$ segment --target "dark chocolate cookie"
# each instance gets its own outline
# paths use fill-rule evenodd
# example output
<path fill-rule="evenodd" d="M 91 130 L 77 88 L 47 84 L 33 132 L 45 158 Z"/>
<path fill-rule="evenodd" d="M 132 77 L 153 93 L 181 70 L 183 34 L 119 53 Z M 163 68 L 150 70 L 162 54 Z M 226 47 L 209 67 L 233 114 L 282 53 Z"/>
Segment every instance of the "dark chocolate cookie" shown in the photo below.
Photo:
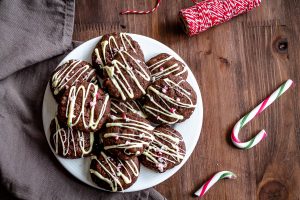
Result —
<path fill-rule="evenodd" d="M 58 106 L 58 119 L 64 124 L 71 128 L 74 128 L 83 131 L 89 131 L 94 132 L 100 129 L 107 119 L 109 115 L 110 109 L 110 100 L 109 95 L 104 93 L 102 89 L 100 89 L 98 85 L 91 83 L 86 82 L 82 82 L 75 85 L 69 88 L 64 94 L 61 101 Z"/>
<path fill-rule="evenodd" d="M 66 158 L 70 158 L 72 159 L 79 158 L 87 156 L 91 153 L 94 141 L 94 133 L 92 132 L 84 132 L 70 128 L 66 127 L 61 127 L 59 123 L 57 118 L 55 117 L 52 121 L 50 125 L 50 142 L 52 147 L 56 154 Z"/>
<path fill-rule="evenodd" d="M 126 102 L 116 99 L 111 99 L 111 114 L 116 115 L 114 114 L 130 113 L 137 114 L 142 117 L 145 118 L 147 117 L 142 108 L 142 107 L 139 102 L 134 100 L 126 101 Z"/>
<path fill-rule="evenodd" d="M 49 82 L 50 82 L 50 87 L 53 94 L 57 102 L 59 102 L 66 89 L 67 89 L 79 82 L 85 81 L 90 82 L 97 83 L 97 77 L 95 69 L 91 66 L 88 62 L 80 60 L 69 60 L 64 64 L 58 67 L 54 72 Z"/>
<path fill-rule="evenodd" d="M 153 133 L 155 138 L 148 148 L 145 149 L 143 153 L 139 158 L 140 162 L 145 166 L 156 171 L 161 173 L 167 170 L 172 168 L 180 163 L 183 159 L 185 155 L 185 144 L 182 137 L 180 133 L 172 128 L 166 125 L 163 125 L 156 127 Z"/>
<path fill-rule="evenodd" d="M 146 65 L 143 61 L 139 60 L 136 55 L 125 51 L 119 51 L 112 62 L 112 66 L 104 66 L 104 77 L 109 77 L 103 81 L 103 85 L 108 91 L 110 95 L 118 99 L 126 100 L 137 99 L 141 97 L 146 94 L 145 90 L 150 83 L 151 79 L 150 73 Z"/>
<path fill-rule="evenodd" d="M 145 98 L 143 107 L 150 121 L 157 124 L 174 124 L 178 122 L 181 122 L 189 118 L 192 114 L 196 106 L 197 98 L 196 94 L 192 87 L 185 80 L 178 76 L 170 76 L 160 79 L 151 84 L 147 89 L 147 94 Z"/>
<path fill-rule="evenodd" d="M 137 156 L 143 153 L 145 147 L 149 146 L 154 138 L 152 133 L 154 129 L 147 120 L 135 114 L 126 114 L 124 113 L 120 115 L 111 115 L 106 124 L 106 128 L 102 131 L 102 137 L 104 149 L 113 155 L 121 159 L 129 159 L 135 156 Z"/>
<path fill-rule="evenodd" d="M 141 60 L 144 62 L 144 56 L 142 51 L 138 43 L 134 40 L 126 33 L 118 33 L 114 32 L 109 34 L 104 35 L 96 46 L 92 54 L 92 63 L 94 67 L 98 70 L 100 76 L 102 77 L 102 70 L 105 65 L 111 65 L 111 62 L 118 51 L 126 51 L 135 53 L 139 58 Z"/>
<path fill-rule="evenodd" d="M 161 53 L 147 61 L 146 63 L 148 67 L 149 71 L 150 70 L 153 81 L 163 78 L 169 75 L 180 76 L 184 79 L 186 80 L 188 75 L 187 67 L 181 62 L 170 55 L 166 53 Z"/>
<path fill-rule="evenodd" d="M 90 172 L 92 180 L 100 187 L 113 192 L 120 191 L 128 188 L 135 183 L 139 175 L 140 171 L 140 165 L 136 156 L 131 159 L 123 161 L 117 158 L 112 157 L 108 155 L 103 151 L 96 156 L 92 156 L 91 159 L 92 159 L 90 167 Z"/>

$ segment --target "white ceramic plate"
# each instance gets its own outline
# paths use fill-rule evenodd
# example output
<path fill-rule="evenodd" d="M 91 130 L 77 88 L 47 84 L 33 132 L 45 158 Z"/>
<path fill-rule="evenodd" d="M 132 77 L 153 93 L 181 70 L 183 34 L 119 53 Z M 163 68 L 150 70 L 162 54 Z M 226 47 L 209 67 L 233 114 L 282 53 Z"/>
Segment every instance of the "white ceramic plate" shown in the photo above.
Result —
<path fill-rule="evenodd" d="M 186 145 L 186 155 L 181 164 L 163 173 L 157 173 L 141 166 L 141 170 L 140 175 L 135 183 L 129 188 L 122 192 L 129 192 L 142 190 L 156 185 L 166 180 L 178 171 L 184 164 L 190 156 L 194 149 L 198 141 L 201 130 L 203 118 L 203 105 L 200 90 L 195 78 L 190 69 L 188 67 L 188 81 L 194 89 L 197 95 L 197 106 L 194 112 L 190 118 L 184 122 L 175 125 L 174 128 L 182 134 Z M 101 189 L 93 183 L 90 177 L 89 171 L 90 159 L 88 158 L 74 159 L 76 160 L 65 159 L 56 155 L 53 150 L 52 150 L 56 157 L 66 170 L 70 172 L 74 176 L 83 182 L 93 187 Z M 147 61 L 152 57 L 160 53 L 167 53 L 174 56 L 177 59 L 185 63 L 180 56 L 177 55 L 173 50 L 161 43 L 151 38 L 135 34 L 130 34 L 131 37 L 139 43 Z M 48 84 L 44 95 L 43 106 L 43 124 L 46 137 L 50 147 L 50 132 L 49 128 L 51 120 L 54 118 L 57 111 L 57 104 L 50 90 L 49 84 Z M 87 61 L 91 63 L 91 55 L 94 48 L 99 41 L 101 37 L 97 37 L 86 42 L 81 45 L 68 54 L 61 62 L 60 65 L 70 59 L 79 59 Z"/>

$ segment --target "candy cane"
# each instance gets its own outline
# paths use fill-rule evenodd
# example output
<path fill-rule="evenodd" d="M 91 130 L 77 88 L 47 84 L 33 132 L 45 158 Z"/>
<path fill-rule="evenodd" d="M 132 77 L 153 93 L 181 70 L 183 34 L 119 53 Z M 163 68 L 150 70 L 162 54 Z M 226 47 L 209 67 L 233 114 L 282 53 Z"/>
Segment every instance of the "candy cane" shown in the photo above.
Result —
<path fill-rule="evenodd" d="M 231 135 L 231 139 L 234 145 L 239 148 L 244 149 L 249 149 L 253 147 L 266 137 L 267 133 L 266 134 L 265 130 L 261 130 L 258 134 L 249 141 L 245 142 L 241 142 L 238 137 L 239 132 L 241 129 L 243 127 L 256 116 L 262 112 L 264 110 L 279 97 L 286 91 L 290 88 L 293 83 L 293 81 L 289 79 L 283 84 L 274 92 L 256 107 L 249 113 L 247 114 L 235 124 Z"/>
<path fill-rule="evenodd" d="M 228 178 L 229 179 L 236 179 L 237 176 L 232 172 L 228 171 L 221 171 L 212 176 L 207 182 L 203 184 L 201 188 L 194 193 L 197 196 L 202 197 L 216 182 L 222 179 Z"/>
<path fill-rule="evenodd" d="M 154 12 L 159 7 L 160 3 L 161 0 L 157 0 L 157 2 L 155 6 L 155 7 L 150 10 L 143 11 L 129 10 L 124 11 L 120 12 L 121 15 L 128 14 L 146 14 Z"/>

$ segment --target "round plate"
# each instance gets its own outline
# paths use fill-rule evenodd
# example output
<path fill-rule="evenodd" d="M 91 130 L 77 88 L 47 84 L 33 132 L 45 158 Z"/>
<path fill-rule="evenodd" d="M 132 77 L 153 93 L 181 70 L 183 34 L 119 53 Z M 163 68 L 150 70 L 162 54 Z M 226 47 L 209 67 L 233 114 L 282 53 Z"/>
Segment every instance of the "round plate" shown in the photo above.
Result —
<path fill-rule="evenodd" d="M 182 134 L 186 145 L 186 155 L 181 163 L 177 166 L 163 173 L 157 173 L 141 166 L 141 170 L 140 175 L 135 183 L 129 188 L 122 192 L 129 192 L 142 190 L 156 185 L 166 180 L 178 171 L 184 164 L 190 156 L 194 149 L 198 141 L 201 130 L 203 118 L 203 105 L 200 90 L 196 80 L 190 69 L 188 68 L 188 81 L 194 89 L 197 95 L 197 106 L 194 112 L 190 118 L 184 122 L 175 125 L 174 128 Z M 68 171 L 74 176 L 83 182 L 93 187 L 101 189 L 92 182 L 89 172 L 90 158 L 83 158 L 71 160 L 63 158 L 55 154 L 52 148 L 50 147 L 55 156 L 64 167 Z M 173 50 L 161 43 L 151 38 L 135 34 L 128 34 L 139 43 L 147 61 L 152 57 L 160 53 L 167 53 L 186 64 Z M 44 130 L 48 142 L 50 146 L 50 130 L 49 128 L 51 120 L 54 118 L 57 111 L 57 104 L 50 90 L 49 84 L 48 83 L 44 96 L 42 113 Z M 94 48 L 101 38 L 102 37 L 97 37 L 86 42 L 81 45 L 68 54 L 60 63 L 60 65 L 71 59 L 79 59 L 87 61 L 91 63 L 91 55 Z"/>

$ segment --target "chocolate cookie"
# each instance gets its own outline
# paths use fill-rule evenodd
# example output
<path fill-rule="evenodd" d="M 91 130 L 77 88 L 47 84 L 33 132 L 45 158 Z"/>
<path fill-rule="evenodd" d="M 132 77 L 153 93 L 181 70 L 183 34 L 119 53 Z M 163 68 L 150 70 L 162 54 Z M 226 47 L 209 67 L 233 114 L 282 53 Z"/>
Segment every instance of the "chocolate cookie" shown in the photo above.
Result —
<path fill-rule="evenodd" d="M 124 161 L 114 157 L 112 157 L 103 151 L 102 151 L 96 156 L 92 156 L 91 159 L 92 159 L 90 167 L 90 172 L 92 180 L 100 187 L 113 192 L 120 191 L 128 188 L 135 183 L 139 175 L 140 167 L 139 161 L 136 156 L 131 159 Z"/>
<path fill-rule="evenodd" d="M 64 64 L 58 67 L 54 72 L 49 82 L 50 82 L 50 87 L 53 94 L 58 103 L 59 102 L 66 89 L 70 88 L 70 87 L 79 82 L 85 81 L 90 82 L 97 83 L 97 79 L 96 72 L 88 62 L 80 60 L 69 60 Z"/>
<path fill-rule="evenodd" d="M 151 79 L 150 73 L 147 67 L 143 61 L 139 60 L 135 54 L 124 51 L 119 51 L 112 62 L 112 66 L 104 66 L 104 77 L 109 77 L 103 81 L 103 85 L 108 91 L 110 95 L 116 98 L 124 100 L 122 101 L 133 99 L 137 99 L 141 97 L 146 94 L 145 90 L 150 83 Z"/>
<path fill-rule="evenodd" d="M 157 124 L 174 124 L 178 122 L 181 122 L 189 118 L 193 112 L 196 106 L 197 98 L 196 94 L 192 87 L 185 80 L 178 76 L 169 76 L 165 78 L 156 81 L 147 88 L 147 94 L 145 98 L 143 107 L 150 121 Z"/>
<path fill-rule="evenodd" d="M 114 32 L 116 33 L 112 33 L 104 35 L 96 46 L 92 54 L 92 63 L 100 73 L 99 74 L 102 78 L 102 70 L 105 65 L 111 65 L 111 62 L 118 51 L 126 51 L 135 53 L 139 58 L 141 60 L 144 62 L 144 56 L 142 51 L 138 43 L 134 40 L 126 33 L 118 33 Z"/>
<path fill-rule="evenodd" d="M 173 57 L 173 56 L 166 53 L 161 53 L 147 61 L 146 63 L 148 67 L 149 71 L 150 70 L 153 81 L 163 78 L 169 75 L 182 76 L 180 77 L 186 80 L 188 75 L 187 67 L 181 62 Z"/>
<path fill-rule="evenodd" d="M 111 115 L 106 124 L 106 128 L 103 130 L 102 135 L 103 145 L 105 150 L 121 159 L 125 159 L 126 160 L 139 155 L 143 153 L 145 147 L 149 146 L 154 138 L 152 133 L 154 129 L 147 120 L 135 114 L 126 114 L 124 113 L 120 115 Z"/>
<path fill-rule="evenodd" d="M 130 113 L 137 114 L 141 117 L 145 118 L 147 117 L 142 108 L 142 107 L 139 102 L 134 100 L 128 101 L 125 102 L 117 99 L 111 99 L 111 114 L 116 115 L 114 114 Z"/>
<path fill-rule="evenodd" d="M 56 154 L 66 158 L 70 158 L 72 159 L 79 158 L 87 156 L 91 153 L 93 145 L 94 139 L 94 133 L 92 132 L 84 132 L 70 128 L 66 127 L 61 127 L 59 123 L 57 118 L 55 117 L 52 121 L 50 125 L 50 142 L 52 147 Z"/>
<path fill-rule="evenodd" d="M 69 127 L 77 129 L 83 131 L 89 131 L 94 132 L 100 129 L 107 119 L 109 115 L 110 109 L 110 102 L 109 95 L 104 93 L 96 84 L 86 82 L 82 82 L 71 87 L 65 92 L 63 96 L 61 101 L 58 106 L 58 119 L 63 123 Z"/>
<path fill-rule="evenodd" d="M 143 153 L 139 158 L 140 162 L 145 166 L 156 171 L 161 173 L 167 170 L 172 168 L 180 163 L 183 159 L 185 155 L 185 144 L 182 137 L 180 133 L 172 128 L 166 125 L 163 125 L 156 127 L 153 133 L 155 138 L 148 148 L 145 149 Z"/>

